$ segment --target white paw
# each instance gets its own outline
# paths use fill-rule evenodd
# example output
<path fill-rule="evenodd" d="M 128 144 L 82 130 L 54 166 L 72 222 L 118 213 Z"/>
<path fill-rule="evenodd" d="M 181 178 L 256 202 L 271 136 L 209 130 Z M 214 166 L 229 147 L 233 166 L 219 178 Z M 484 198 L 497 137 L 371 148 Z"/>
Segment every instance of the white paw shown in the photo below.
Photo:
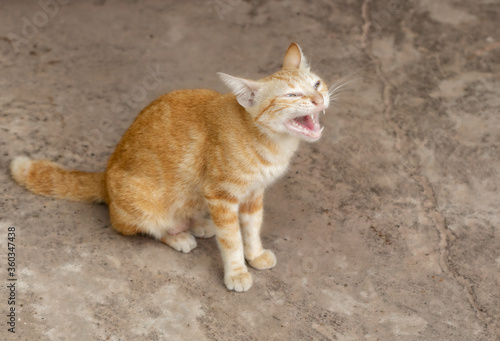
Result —
<path fill-rule="evenodd" d="M 196 239 L 190 233 L 186 232 L 182 232 L 175 235 L 168 234 L 164 236 L 161 240 L 166 244 L 176 250 L 181 252 L 188 253 L 197 246 Z"/>
<path fill-rule="evenodd" d="M 211 219 L 203 219 L 200 221 L 195 221 L 192 227 L 191 228 L 191 232 L 195 237 L 200 238 L 210 238 L 214 236 L 216 232 L 216 229 Z"/>
<path fill-rule="evenodd" d="M 237 292 L 243 292 L 249 290 L 252 285 L 253 282 L 251 274 L 249 272 L 245 272 L 240 274 L 230 275 L 225 276 L 225 284 L 226 286 L 229 290 L 233 290 Z"/>
<path fill-rule="evenodd" d="M 247 260 L 250 265 L 254 268 L 256 269 L 263 270 L 273 268 L 276 264 L 277 262 L 276 257 L 272 251 L 270 250 L 263 250 L 263 252 L 257 257 L 251 260 Z"/>

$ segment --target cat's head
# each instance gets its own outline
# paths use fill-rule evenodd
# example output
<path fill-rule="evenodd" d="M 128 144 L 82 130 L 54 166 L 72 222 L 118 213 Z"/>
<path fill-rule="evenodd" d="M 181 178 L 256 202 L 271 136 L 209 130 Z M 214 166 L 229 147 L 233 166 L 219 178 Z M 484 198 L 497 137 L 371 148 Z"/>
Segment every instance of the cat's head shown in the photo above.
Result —
<path fill-rule="evenodd" d="M 256 81 L 234 77 L 223 73 L 219 73 L 220 77 L 236 96 L 238 103 L 244 107 L 254 120 L 265 131 L 270 134 L 295 136 L 308 141 L 317 141 L 321 136 L 323 128 L 319 125 L 319 114 L 329 107 L 329 89 L 325 82 L 312 72 L 298 44 L 292 43 L 288 49 L 285 56 L 282 69 L 268 77 Z"/>

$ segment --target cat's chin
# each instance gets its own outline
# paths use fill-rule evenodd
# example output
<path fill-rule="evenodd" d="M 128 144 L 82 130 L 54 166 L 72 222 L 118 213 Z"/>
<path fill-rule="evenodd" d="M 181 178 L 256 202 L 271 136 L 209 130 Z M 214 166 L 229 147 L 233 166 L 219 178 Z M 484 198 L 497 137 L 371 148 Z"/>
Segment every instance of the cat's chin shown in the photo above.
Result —
<path fill-rule="evenodd" d="M 290 133 L 303 139 L 307 141 L 312 142 L 319 140 L 322 134 L 324 127 L 321 127 L 319 120 L 319 115 L 320 111 L 305 115 L 296 117 L 286 122 L 285 125 Z"/>

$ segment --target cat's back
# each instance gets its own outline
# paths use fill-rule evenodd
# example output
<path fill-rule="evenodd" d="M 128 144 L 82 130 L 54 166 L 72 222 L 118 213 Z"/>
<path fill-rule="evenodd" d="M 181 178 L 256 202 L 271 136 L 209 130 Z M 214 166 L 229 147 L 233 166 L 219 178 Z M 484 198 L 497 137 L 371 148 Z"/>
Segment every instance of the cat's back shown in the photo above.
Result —
<path fill-rule="evenodd" d="M 178 119 L 191 120 L 209 103 L 221 96 L 221 94 L 215 91 L 207 89 L 183 89 L 181 90 L 176 90 L 163 95 L 158 98 L 145 108 L 143 110 L 137 117 L 133 124 L 134 126 L 137 121 L 142 121 L 138 124 L 143 124 L 150 120 L 154 120 L 154 123 L 157 124 L 164 119 Z"/>
<path fill-rule="evenodd" d="M 123 137 L 121 141 L 132 139 L 137 141 L 142 136 L 160 135 L 159 137 L 163 136 L 182 131 L 195 128 L 203 121 L 203 113 L 208 104 L 222 95 L 217 92 L 207 89 L 184 89 L 170 92 L 159 97 L 142 110 L 136 118 Z"/>
<path fill-rule="evenodd" d="M 173 91 L 162 96 L 152 103 L 153 106 L 157 101 L 159 105 L 160 104 L 168 104 L 171 110 L 178 110 L 183 111 L 188 110 L 192 110 L 198 107 L 203 106 L 217 98 L 223 95 L 213 90 L 207 89 L 183 89 Z"/>
<path fill-rule="evenodd" d="M 189 151 L 195 157 L 202 154 L 207 136 L 205 117 L 207 109 L 223 95 L 215 91 L 207 89 L 185 89 L 170 92 L 159 97 L 143 109 L 123 136 L 113 154 L 108 165 L 127 169 L 150 163 L 144 160 L 150 158 L 156 159 L 158 154 L 172 162 L 176 159 L 181 159 L 185 153 Z"/>

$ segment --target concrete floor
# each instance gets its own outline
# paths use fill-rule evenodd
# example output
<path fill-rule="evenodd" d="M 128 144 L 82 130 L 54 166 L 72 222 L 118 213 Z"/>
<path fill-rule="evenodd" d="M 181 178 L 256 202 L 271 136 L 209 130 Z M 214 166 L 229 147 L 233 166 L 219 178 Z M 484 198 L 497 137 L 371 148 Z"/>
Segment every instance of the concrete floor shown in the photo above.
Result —
<path fill-rule="evenodd" d="M 116 0 L 70 1 L 54 6 L 55 0 L 44 1 L 53 4 L 43 10 L 37 1 L 0 1 L 0 175 L 1 340 L 500 340 L 500 48 L 500 5 L 497 0 L 329 1 L 120 1 Z M 214 240 L 200 240 L 192 254 L 181 254 L 150 238 L 120 236 L 110 228 L 107 208 L 35 196 L 11 181 L 7 165 L 16 154 L 51 159 L 81 170 L 102 171 L 116 143 L 142 107 L 161 94 L 179 88 L 205 87 L 227 92 L 216 76 L 217 71 L 258 79 L 277 70 L 290 41 L 299 42 L 320 75 L 330 84 L 344 76 L 353 81 L 339 104 L 332 105 L 324 120 L 325 136 L 315 144 L 302 144 L 286 176 L 267 193 L 263 241 L 278 255 L 278 265 L 270 271 L 252 271 L 255 285 L 245 294 L 230 293 L 223 285 L 221 259 Z M 16 226 L 17 280 L 17 334 L 7 333 L 7 229 Z M 145 85 L 147 77 L 155 77 L 154 87 Z"/>

